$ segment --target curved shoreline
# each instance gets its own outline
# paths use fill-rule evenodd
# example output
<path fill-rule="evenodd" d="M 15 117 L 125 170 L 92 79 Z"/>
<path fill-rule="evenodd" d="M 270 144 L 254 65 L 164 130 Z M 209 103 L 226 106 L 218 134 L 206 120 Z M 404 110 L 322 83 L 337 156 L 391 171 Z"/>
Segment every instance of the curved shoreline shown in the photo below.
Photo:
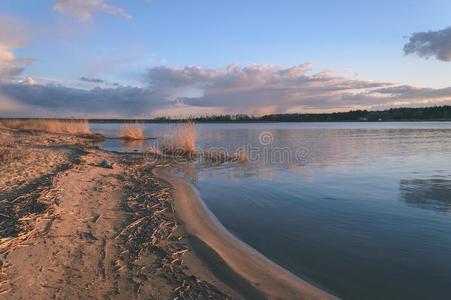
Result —
<path fill-rule="evenodd" d="M 204 251 L 219 257 L 230 271 L 234 273 L 232 281 L 245 297 L 275 299 L 337 299 L 336 297 L 322 290 L 299 278 L 293 274 L 270 260 L 234 236 L 224 227 L 207 207 L 194 187 L 184 179 L 172 173 L 173 166 L 163 168 L 155 168 L 153 171 L 156 176 L 170 184 L 173 188 L 176 213 L 188 234 L 197 241 L 198 246 L 203 247 Z M 237 283 L 239 279 L 246 282 Z"/>

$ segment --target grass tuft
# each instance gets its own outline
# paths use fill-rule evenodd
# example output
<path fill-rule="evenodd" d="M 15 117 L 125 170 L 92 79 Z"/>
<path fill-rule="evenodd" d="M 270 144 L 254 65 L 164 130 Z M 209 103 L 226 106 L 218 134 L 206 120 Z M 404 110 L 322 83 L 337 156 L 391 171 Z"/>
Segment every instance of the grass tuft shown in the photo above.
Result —
<path fill-rule="evenodd" d="M 120 127 L 119 132 L 119 137 L 126 140 L 142 140 L 144 137 L 144 130 L 142 125 L 136 124 L 127 124 Z"/>

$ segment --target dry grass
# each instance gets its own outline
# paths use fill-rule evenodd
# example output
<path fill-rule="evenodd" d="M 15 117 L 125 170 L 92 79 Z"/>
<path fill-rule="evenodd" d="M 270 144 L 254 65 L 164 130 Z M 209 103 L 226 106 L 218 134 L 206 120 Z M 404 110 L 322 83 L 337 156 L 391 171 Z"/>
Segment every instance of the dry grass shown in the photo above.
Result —
<path fill-rule="evenodd" d="M 196 149 L 196 124 L 192 122 L 177 124 L 164 139 L 163 144 L 161 148 L 163 152 L 169 153 L 173 153 L 191 155 L 195 155 Z"/>
<path fill-rule="evenodd" d="M 2 133 L 0 133 L 0 162 L 7 162 L 12 160 L 16 157 L 17 153 L 17 150 L 10 136 Z"/>
<path fill-rule="evenodd" d="M 1 120 L 0 123 L 3 127 L 6 127 L 12 129 L 35 132 L 62 133 L 81 135 L 91 135 L 92 133 L 89 126 L 89 121 L 86 119 L 70 119 L 66 120 L 46 119 L 12 119 L 10 120 Z"/>
<path fill-rule="evenodd" d="M 144 137 L 144 130 L 142 125 L 138 124 L 129 124 L 121 126 L 121 127 L 119 131 L 119 137 L 126 140 L 142 140 Z"/>

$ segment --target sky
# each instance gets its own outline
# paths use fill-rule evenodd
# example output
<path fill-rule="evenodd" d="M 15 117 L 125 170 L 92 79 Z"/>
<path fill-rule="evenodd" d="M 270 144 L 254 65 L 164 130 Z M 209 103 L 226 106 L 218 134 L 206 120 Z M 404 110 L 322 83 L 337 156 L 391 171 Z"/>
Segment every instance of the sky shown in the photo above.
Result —
<path fill-rule="evenodd" d="M 325 112 L 364 109 L 376 110 L 403 106 L 414 107 L 451 104 L 451 1 L 280 1 L 267 1 L 95 0 L 0 0 L 0 117 L 68 117 L 73 116 L 142 118 L 160 116 L 178 116 L 235 113 L 261 114 L 296 112 Z"/>

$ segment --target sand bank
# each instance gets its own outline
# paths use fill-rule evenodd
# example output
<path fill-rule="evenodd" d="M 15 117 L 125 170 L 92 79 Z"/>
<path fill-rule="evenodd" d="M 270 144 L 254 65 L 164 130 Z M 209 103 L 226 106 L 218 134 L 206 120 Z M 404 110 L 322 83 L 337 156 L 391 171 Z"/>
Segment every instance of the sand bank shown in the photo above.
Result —
<path fill-rule="evenodd" d="M 177 215 L 180 219 L 187 233 L 191 238 L 191 243 L 196 252 L 200 252 L 202 257 L 208 260 L 208 264 L 215 274 L 246 298 L 255 299 L 259 298 L 278 299 L 336 299 L 335 297 L 317 288 L 274 263 L 240 240 L 227 231 L 201 200 L 199 194 L 193 186 L 184 179 L 171 173 L 172 167 L 154 169 L 154 173 L 163 180 L 168 182 L 174 188 L 174 199 Z"/>
<path fill-rule="evenodd" d="M 0 286 L 0 299 L 233 299 L 241 297 L 217 279 L 190 247 L 185 234 L 174 213 L 170 189 L 151 173 L 151 169 L 160 162 L 146 162 L 141 155 L 111 153 L 92 147 L 92 141 L 72 136 L 49 134 L 29 134 L 22 132 L 3 132 L 0 128 L 0 133 L 8 139 L 8 148 L 13 149 L 15 155 L 0 160 Z M 0 149 L 6 149 L 5 143 L 0 143 Z"/>

